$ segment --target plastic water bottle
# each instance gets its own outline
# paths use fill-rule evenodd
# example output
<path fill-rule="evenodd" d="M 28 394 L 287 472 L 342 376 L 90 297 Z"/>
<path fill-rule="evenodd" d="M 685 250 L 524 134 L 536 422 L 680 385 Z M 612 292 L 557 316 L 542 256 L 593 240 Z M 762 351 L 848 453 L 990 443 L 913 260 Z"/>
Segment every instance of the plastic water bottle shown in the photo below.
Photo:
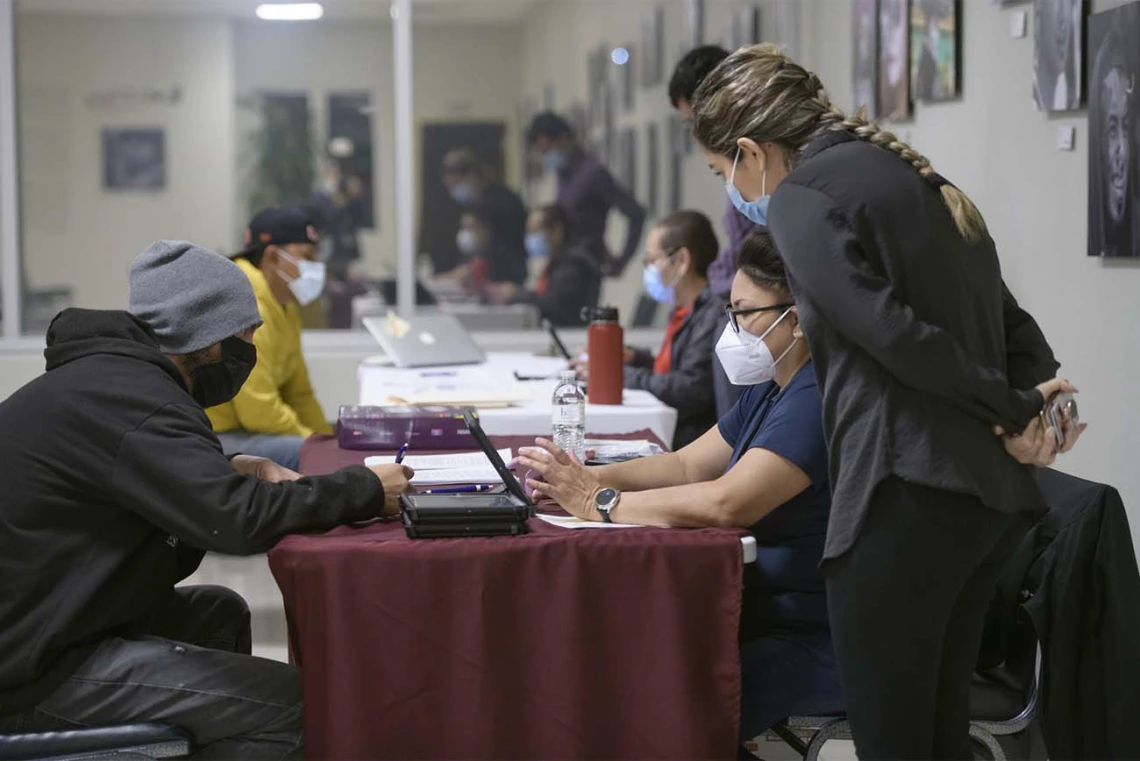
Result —
<path fill-rule="evenodd" d="M 562 373 L 552 398 L 553 412 L 553 441 L 567 453 L 573 453 L 581 463 L 585 461 L 585 395 L 578 385 L 576 375 L 573 369 Z"/>

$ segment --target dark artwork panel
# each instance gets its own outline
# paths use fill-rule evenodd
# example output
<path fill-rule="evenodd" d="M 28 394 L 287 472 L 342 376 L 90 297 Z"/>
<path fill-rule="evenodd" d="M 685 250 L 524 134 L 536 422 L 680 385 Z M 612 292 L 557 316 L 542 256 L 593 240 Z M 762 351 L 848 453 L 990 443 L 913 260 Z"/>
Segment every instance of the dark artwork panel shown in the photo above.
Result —
<path fill-rule="evenodd" d="M 641 83 L 643 87 L 652 87 L 660 85 L 664 81 L 665 58 L 665 10 L 660 5 L 644 10 L 641 26 L 642 35 L 640 52 L 641 56 Z"/>
<path fill-rule="evenodd" d="M 889 120 L 902 120 L 911 117 L 909 50 L 910 28 L 909 0 L 879 0 L 879 117 Z"/>
<path fill-rule="evenodd" d="M 911 16 L 911 49 L 912 85 L 914 100 L 932 102 L 951 100 L 960 94 L 960 55 L 961 5 L 959 0 L 914 0 Z"/>
<path fill-rule="evenodd" d="M 865 107 L 869 118 L 876 118 L 878 114 L 878 70 L 879 4 L 878 0 L 855 0 L 853 32 L 853 44 L 854 58 L 852 71 L 853 75 L 853 91 L 855 108 Z"/>
<path fill-rule="evenodd" d="M 103 166 L 103 185 L 106 190 L 125 192 L 152 192 L 164 189 L 166 184 L 165 132 L 160 128 L 120 129 L 105 129 L 102 134 Z"/>
<path fill-rule="evenodd" d="M 1079 110 L 1083 104 L 1083 83 L 1084 73 L 1082 49 L 1088 9 L 1087 0 L 1034 0 L 1034 101 L 1038 110 L 1057 112 Z"/>
<path fill-rule="evenodd" d="M 619 181 L 626 187 L 632 196 L 637 197 L 637 134 L 635 128 L 625 128 L 620 134 L 617 160 Z"/>
<path fill-rule="evenodd" d="M 660 150 L 658 125 L 653 123 L 646 126 L 647 160 L 647 177 L 646 200 L 647 214 L 652 218 L 659 215 L 659 178 L 661 154 Z"/>
<path fill-rule="evenodd" d="M 1140 95 L 1136 88 L 1140 75 L 1140 3 L 1133 3 L 1091 16 L 1089 21 L 1088 80 L 1089 106 L 1089 255 L 1104 257 L 1140 257 Z"/>

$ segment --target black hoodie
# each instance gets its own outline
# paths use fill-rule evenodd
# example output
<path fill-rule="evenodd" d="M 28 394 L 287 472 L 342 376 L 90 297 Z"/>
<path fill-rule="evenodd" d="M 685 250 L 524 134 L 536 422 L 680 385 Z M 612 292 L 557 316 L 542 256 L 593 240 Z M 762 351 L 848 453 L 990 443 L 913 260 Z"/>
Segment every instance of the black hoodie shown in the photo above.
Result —
<path fill-rule="evenodd" d="M 55 318 L 47 334 L 47 371 L 0 404 L 0 471 L 4 483 L 0 501 L 0 717 L 37 704 L 74 670 L 101 639 L 130 632 L 178 582 L 197 569 L 205 550 L 243 556 L 268 551 L 280 537 L 295 531 L 324 529 L 378 515 L 383 505 L 383 486 L 366 468 L 350 468 L 331 475 L 284 484 L 268 484 L 236 472 L 225 455 L 202 408 L 191 397 L 177 368 L 161 352 L 150 328 L 127 313 L 69 309 Z"/>

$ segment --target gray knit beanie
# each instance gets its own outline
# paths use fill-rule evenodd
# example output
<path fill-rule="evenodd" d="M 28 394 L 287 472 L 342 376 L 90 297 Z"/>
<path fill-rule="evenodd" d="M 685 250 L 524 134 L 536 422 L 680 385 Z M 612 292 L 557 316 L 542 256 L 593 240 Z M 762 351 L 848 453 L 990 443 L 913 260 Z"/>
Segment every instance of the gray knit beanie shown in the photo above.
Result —
<path fill-rule="evenodd" d="M 130 267 L 130 313 L 148 324 L 156 333 L 162 352 L 173 355 L 190 354 L 262 323 L 253 289 L 246 275 L 232 262 L 221 255 L 184 241 L 157 241 L 137 257 Z"/>

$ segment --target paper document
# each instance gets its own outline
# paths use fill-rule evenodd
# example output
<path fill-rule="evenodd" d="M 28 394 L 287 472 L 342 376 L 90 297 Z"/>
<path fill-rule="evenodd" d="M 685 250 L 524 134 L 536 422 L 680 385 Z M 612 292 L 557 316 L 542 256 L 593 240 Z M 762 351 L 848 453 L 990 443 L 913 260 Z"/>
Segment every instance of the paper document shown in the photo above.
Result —
<path fill-rule="evenodd" d="M 417 471 L 426 470 L 477 468 L 485 466 L 491 468 L 490 462 L 482 451 L 468 453 L 448 454 L 414 455 L 406 456 L 402 463 Z M 372 466 L 390 464 L 395 464 L 395 456 L 376 456 L 365 459 L 365 465 Z M 508 448 L 498 450 L 498 454 L 504 462 L 509 462 L 512 457 L 512 450 Z"/>
<path fill-rule="evenodd" d="M 594 457 L 599 459 L 629 457 L 645 457 L 663 454 L 664 450 L 659 445 L 647 440 L 586 439 L 583 448 L 594 453 Z"/>
<path fill-rule="evenodd" d="M 497 472 L 489 463 L 480 467 L 440 469 L 417 471 L 410 482 L 416 486 L 484 484 L 500 484 L 502 480 Z"/>
<path fill-rule="evenodd" d="M 528 399 L 523 395 L 518 394 L 490 393 L 483 394 L 460 390 L 437 390 L 419 389 L 410 392 L 389 394 L 388 400 L 396 404 L 412 406 L 470 406 L 482 408 L 492 408 L 507 407 L 524 403 Z"/>
<path fill-rule="evenodd" d="M 587 521 L 581 519 L 573 516 L 551 515 L 552 514 L 539 513 L 536 517 L 552 525 L 569 529 L 582 529 L 595 528 L 599 529 L 614 528 L 644 528 L 646 527 L 634 524 L 611 523 Z"/>

